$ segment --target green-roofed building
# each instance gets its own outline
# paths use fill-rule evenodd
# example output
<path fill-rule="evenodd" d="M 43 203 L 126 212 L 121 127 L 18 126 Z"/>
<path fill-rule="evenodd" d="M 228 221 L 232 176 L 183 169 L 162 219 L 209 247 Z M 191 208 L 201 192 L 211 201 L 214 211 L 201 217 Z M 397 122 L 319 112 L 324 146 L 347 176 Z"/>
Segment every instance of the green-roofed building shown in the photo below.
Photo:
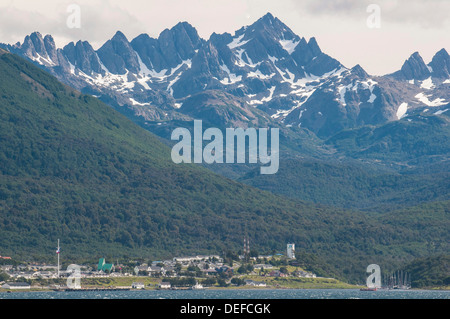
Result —
<path fill-rule="evenodd" d="M 98 267 L 97 271 L 110 272 L 114 271 L 114 266 L 113 264 L 109 264 L 105 263 L 105 259 L 104 258 L 100 258 L 99 260 Z"/>

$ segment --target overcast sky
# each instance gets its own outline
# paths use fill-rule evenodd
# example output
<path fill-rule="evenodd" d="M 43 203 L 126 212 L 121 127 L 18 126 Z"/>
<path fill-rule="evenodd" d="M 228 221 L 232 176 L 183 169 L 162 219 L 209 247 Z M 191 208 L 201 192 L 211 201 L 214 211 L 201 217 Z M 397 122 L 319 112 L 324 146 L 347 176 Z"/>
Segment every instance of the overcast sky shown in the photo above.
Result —
<path fill-rule="evenodd" d="M 322 50 L 348 67 L 360 64 L 369 74 L 382 75 L 396 71 L 413 52 L 418 51 L 427 64 L 437 51 L 443 48 L 450 52 L 450 0 L 254 0 L 160 0 L 156 1 L 120 0 L 41 0 L 37 1 L 25 0 L 0 0 L 0 42 L 7 43 L 22 42 L 25 36 L 35 31 L 53 36 L 58 47 L 62 47 L 71 41 L 88 40 L 95 49 L 112 37 L 117 30 L 121 30 L 130 41 L 139 34 L 146 33 L 156 38 L 162 30 L 173 27 L 179 21 L 187 21 L 196 28 L 200 36 L 207 40 L 212 32 L 221 33 L 228 32 L 232 34 L 241 27 L 252 23 L 269 11 L 300 36 L 308 38 L 315 36 Z M 70 4 L 77 4 L 80 9 L 80 28 L 69 28 L 66 23 L 72 12 L 66 12 Z M 370 27 L 377 21 L 373 11 L 367 12 L 369 4 L 376 4 L 380 9 L 380 28 L 370 28 L 367 22 L 369 17 Z"/>

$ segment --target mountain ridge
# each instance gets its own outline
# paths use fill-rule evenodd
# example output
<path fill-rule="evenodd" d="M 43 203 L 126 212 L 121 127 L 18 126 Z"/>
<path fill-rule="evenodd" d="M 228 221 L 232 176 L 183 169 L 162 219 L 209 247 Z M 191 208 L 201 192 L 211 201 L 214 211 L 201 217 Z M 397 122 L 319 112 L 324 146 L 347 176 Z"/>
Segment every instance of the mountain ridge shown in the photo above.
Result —
<path fill-rule="evenodd" d="M 147 106 L 155 111 L 138 113 L 148 121 L 166 121 L 183 116 L 179 107 L 185 99 L 208 90 L 221 90 L 244 100 L 249 106 L 260 109 L 284 126 L 301 126 L 311 130 L 324 139 L 344 129 L 350 129 L 364 124 L 379 125 L 432 107 L 439 111 L 444 110 L 443 106 L 450 101 L 449 90 L 450 82 L 448 53 L 444 48 L 437 52 L 430 63 L 426 64 L 416 51 L 397 72 L 379 77 L 371 76 L 359 66 L 348 68 L 322 51 L 314 37 L 307 39 L 297 35 L 287 26 L 272 14 L 268 13 L 252 24 L 241 28 L 234 33 L 212 34 L 207 40 L 200 38 L 195 28 L 187 22 L 180 22 L 173 27 L 163 30 L 156 39 L 142 33 L 130 41 L 119 30 L 96 51 L 88 42 L 69 43 L 61 49 L 56 48 L 52 37 L 35 32 L 25 38 L 23 44 L 1 45 L 6 49 L 29 59 L 40 65 L 63 82 L 79 90 L 96 96 L 117 109 L 126 108 L 132 113 L 136 107 Z"/>

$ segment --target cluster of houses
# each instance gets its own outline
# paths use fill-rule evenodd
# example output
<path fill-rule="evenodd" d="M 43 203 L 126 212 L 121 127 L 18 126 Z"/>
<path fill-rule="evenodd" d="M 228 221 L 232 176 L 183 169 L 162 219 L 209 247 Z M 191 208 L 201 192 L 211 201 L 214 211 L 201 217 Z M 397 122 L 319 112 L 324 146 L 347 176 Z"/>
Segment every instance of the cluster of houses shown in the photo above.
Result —
<path fill-rule="evenodd" d="M 0 265 L 0 272 L 7 274 L 11 279 L 16 279 L 21 278 L 29 280 L 30 279 L 36 279 L 40 278 L 47 279 L 54 279 L 58 278 L 57 266 L 51 265 L 20 265 L 16 266 L 10 265 Z"/>
<path fill-rule="evenodd" d="M 193 266 L 205 275 L 214 275 L 222 272 L 229 273 L 233 273 L 241 264 L 235 263 L 234 268 L 224 264 L 223 258 L 217 255 L 198 255 L 187 257 L 175 257 L 172 259 L 160 261 L 154 261 L 150 264 L 142 264 L 134 268 L 132 273 L 126 273 L 122 272 L 122 266 L 106 262 L 104 258 L 100 258 L 97 269 L 86 267 L 81 267 L 81 277 L 88 277 L 123 276 L 144 275 L 159 277 L 170 277 L 177 276 L 180 268 L 186 269 L 186 267 Z M 20 265 L 16 266 L 8 265 L 0 265 L 0 272 L 6 273 L 11 279 L 16 279 L 20 278 L 27 279 L 54 279 L 58 278 L 58 270 L 56 265 L 43 265 Z M 264 271 L 265 276 L 278 277 L 289 276 L 277 269 L 272 265 L 267 263 L 265 264 L 254 264 L 253 268 L 255 272 Z M 299 270 L 297 271 L 289 275 L 291 276 L 315 278 L 315 274 Z M 59 273 L 60 277 L 68 276 L 67 272 L 61 269 Z M 271 256 L 262 256 L 266 258 Z"/>
<path fill-rule="evenodd" d="M 80 271 L 81 277 L 114 277 L 140 275 L 145 275 L 161 277 L 177 275 L 177 264 L 183 267 L 194 265 L 198 267 L 204 274 L 213 274 L 227 267 L 223 265 L 223 260 L 220 256 L 214 255 L 205 256 L 182 257 L 176 257 L 170 260 L 158 261 L 153 261 L 150 265 L 144 264 L 135 267 L 132 273 L 122 272 L 122 265 L 115 265 L 111 263 L 107 263 L 104 258 L 100 258 L 96 269 L 94 268 L 82 266 Z M 6 273 L 12 280 L 23 279 L 27 280 L 38 279 L 55 279 L 59 277 L 67 277 L 70 273 L 61 268 L 58 275 L 58 266 L 54 265 L 46 265 L 32 264 L 30 265 L 0 265 L 0 273 Z"/>
<path fill-rule="evenodd" d="M 143 274 L 153 276 L 169 277 L 177 274 L 177 264 L 182 267 L 195 266 L 205 275 L 212 275 L 223 272 L 228 273 L 234 273 L 235 269 L 239 268 L 240 264 L 236 263 L 233 267 L 228 266 L 223 263 L 223 259 L 219 256 L 215 255 L 207 255 L 209 256 L 177 257 L 170 260 L 158 261 L 151 262 L 151 265 L 145 264 L 135 267 L 135 273 Z M 298 270 L 290 274 L 284 273 L 277 269 L 274 269 L 274 266 L 270 264 L 255 264 L 253 268 L 255 272 L 264 271 L 265 276 L 276 277 L 294 276 L 299 277 L 316 278 L 315 274 L 301 270 Z M 258 259 L 270 259 L 272 256 L 262 256 Z"/>
<path fill-rule="evenodd" d="M 170 277 L 179 276 L 182 269 L 187 270 L 191 267 L 204 275 L 203 277 L 224 273 L 231 275 L 235 274 L 235 270 L 240 267 L 240 263 L 236 262 L 233 267 L 224 264 L 223 258 L 218 255 L 196 255 L 198 256 L 180 257 L 175 257 L 168 260 L 158 261 L 154 261 L 149 264 L 144 264 L 134 267 L 132 273 L 128 272 L 123 272 L 123 265 L 115 265 L 111 263 L 107 263 L 104 258 L 100 258 L 96 269 L 88 267 L 80 267 L 80 274 L 82 278 L 91 277 L 100 277 L 139 276 Z M 0 272 L 6 273 L 13 281 L 10 283 L 4 283 L 1 287 L 7 289 L 29 289 L 29 284 L 17 281 L 21 279 L 53 279 L 70 276 L 71 272 L 59 269 L 59 266 L 49 265 L 39 265 L 21 265 L 17 266 L 7 265 L 0 265 Z M 276 277 L 284 277 L 291 276 L 311 278 L 316 278 L 315 274 L 301 270 L 288 274 L 277 269 L 272 264 L 264 263 L 253 264 L 253 271 L 265 276 Z M 288 244 L 287 249 L 288 258 L 295 259 L 295 244 Z M 245 280 L 246 285 L 263 287 L 267 284 L 257 281 Z M 272 256 L 260 256 L 257 258 L 251 258 L 254 262 L 262 260 L 266 261 L 272 258 Z M 159 288 L 164 289 L 170 289 L 170 283 L 163 280 Z M 142 284 L 138 282 L 133 283 L 135 289 L 142 289 Z"/>
<path fill-rule="evenodd" d="M 207 275 L 211 275 L 221 271 L 225 267 L 223 263 L 223 258 L 217 255 L 196 255 L 198 256 L 182 257 L 175 257 L 172 259 L 161 261 L 153 261 L 151 265 L 145 264 L 135 267 L 134 272 L 137 274 L 145 274 L 151 276 L 172 276 L 177 274 L 177 267 L 185 268 L 189 266 L 195 266 L 199 268 L 201 272 Z"/>

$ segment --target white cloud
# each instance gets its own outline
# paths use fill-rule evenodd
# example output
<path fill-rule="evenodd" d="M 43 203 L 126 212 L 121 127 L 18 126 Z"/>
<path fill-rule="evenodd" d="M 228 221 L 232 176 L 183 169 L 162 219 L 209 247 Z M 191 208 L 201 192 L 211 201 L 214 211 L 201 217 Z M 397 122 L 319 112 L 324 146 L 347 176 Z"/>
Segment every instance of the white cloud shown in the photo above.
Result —
<path fill-rule="evenodd" d="M 100 0 L 84 1 L 38 1 L 34 2 L 19 0 L 14 0 L 5 7 L 0 7 L 0 41 L 8 43 L 22 41 L 25 36 L 35 31 L 39 31 L 42 35 L 51 34 L 54 38 L 59 48 L 71 41 L 88 40 L 95 48 L 102 44 L 113 35 L 118 30 L 123 30 L 129 33 L 145 32 L 146 26 L 139 19 L 128 11 L 111 3 L 111 1 Z M 67 24 L 67 19 L 71 13 L 67 11 L 68 6 L 74 3 L 80 5 L 81 23 L 81 28 L 69 28 Z"/>

